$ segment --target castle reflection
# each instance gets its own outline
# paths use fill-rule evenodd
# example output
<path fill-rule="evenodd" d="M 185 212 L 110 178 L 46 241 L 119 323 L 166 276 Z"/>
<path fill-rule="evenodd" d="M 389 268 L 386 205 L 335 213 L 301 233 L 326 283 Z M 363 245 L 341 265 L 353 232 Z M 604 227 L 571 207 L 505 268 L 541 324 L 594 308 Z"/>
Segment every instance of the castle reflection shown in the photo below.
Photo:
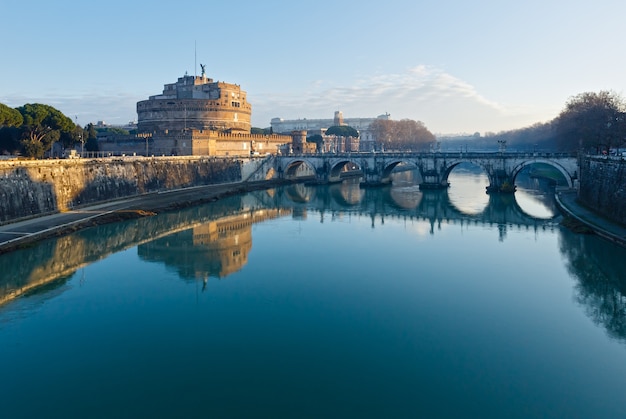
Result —
<path fill-rule="evenodd" d="M 248 255 L 252 247 L 252 225 L 267 220 L 289 215 L 292 211 L 277 209 L 263 209 L 225 217 L 215 221 L 211 221 L 174 234 L 169 235 L 138 246 L 138 254 L 145 261 L 164 263 L 168 268 L 174 269 L 183 280 L 196 280 L 200 279 L 205 282 L 210 277 L 222 278 L 240 270 L 248 262 Z"/>

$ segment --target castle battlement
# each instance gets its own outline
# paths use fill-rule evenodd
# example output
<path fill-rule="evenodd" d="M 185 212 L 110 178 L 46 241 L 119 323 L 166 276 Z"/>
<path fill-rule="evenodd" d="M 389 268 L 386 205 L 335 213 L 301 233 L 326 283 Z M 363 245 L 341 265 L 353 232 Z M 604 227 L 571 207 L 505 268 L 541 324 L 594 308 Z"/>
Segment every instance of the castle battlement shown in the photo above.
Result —
<path fill-rule="evenodd" d="M 247 101 L 247 94 L 239 85 L 217 81 L 205 76 L 203 71 L 203 76 L 188 76 L 180 77 L 176 83 L 165 84 L 162 94 L 150 96 L 148 100 L 137 102 L 138 124 L 138 131 L 144 133 L 154 133 L 168 131 L 183 131 L 188 129 L 207 130 L 218 130 L 222 131 L 232 129 L 250 132 L 250 124 L 252 108 Z"/>

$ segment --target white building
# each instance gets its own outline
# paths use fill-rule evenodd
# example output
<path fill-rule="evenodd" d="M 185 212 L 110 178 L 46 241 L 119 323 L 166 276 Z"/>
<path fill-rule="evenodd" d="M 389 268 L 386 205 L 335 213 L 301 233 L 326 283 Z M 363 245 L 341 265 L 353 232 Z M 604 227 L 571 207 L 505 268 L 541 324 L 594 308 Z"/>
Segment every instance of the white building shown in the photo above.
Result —
<path fill-rule="evenodd" d="M 360 151 L 370 151 L 374 150 L 375 138 L 369 128 L 371 123 L 378 119 L 382 119 L 389 120 L 391 116 L 387 113 L 374 118 L 348 118 L 344 119 L 342 111 L 336 111 L 333 119 L 307 119 L 285 120 L 281 118 L 273 118 L 271 121 L 271 126 L 273 133 L 280 134 L 289 134 L 295 130 L 306 130 L 308 136 L 318 134 L 322 136 L 329 127 L 347 125 L 357 130 L 360 135 Z"/>

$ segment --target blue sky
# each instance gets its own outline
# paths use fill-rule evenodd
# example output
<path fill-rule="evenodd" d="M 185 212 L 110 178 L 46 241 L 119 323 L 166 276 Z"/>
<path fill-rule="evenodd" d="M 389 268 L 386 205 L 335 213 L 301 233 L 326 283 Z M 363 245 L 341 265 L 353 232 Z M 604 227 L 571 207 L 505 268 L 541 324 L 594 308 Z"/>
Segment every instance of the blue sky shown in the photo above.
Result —
<path fill-rule="evenodd" d="M 489 132 L 518 128 L 555 118 L 571 96 L 588 91 L 612 90 L 623 97 L 626 93 L 626 23 L 626 3 L 622 0 L 566 1 L 546 0 L 506 1 L 415 0 L 361 1 L 243 1 L 153 2 L 138 1 L 0 0 L 0 35 L 4 41 L 0 69 L 0 103 L 15 107 L 34 102 L 50 104 L 83 125 L 100 120 L 119 125 L 136 119 L 136 102 L 160 93 L 165 85 L 186 74 L 200 74 L 200 63 L 205 64 L 209 78 L 242 85 L 253 108 L 252 126 L 269 127 L 271 118 L 331 118 L 337 109 L 347 117 L 373 117 L 388 112 L 394 120 L 407 118 L 422 121 L 433 133 Z"/>

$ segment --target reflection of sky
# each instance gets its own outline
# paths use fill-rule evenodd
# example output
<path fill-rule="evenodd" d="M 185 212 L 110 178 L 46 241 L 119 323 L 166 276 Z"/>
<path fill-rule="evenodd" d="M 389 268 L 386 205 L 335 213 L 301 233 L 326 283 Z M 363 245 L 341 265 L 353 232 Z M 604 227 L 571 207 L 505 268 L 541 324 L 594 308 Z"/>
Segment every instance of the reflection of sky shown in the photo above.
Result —
<path fill-rule="evenodd" d="M 551 218 L 555 215 L 552 210 L 539 200 L 535 196 L 524 189 L 518 188 L 515 194 L 516 201 L 523 212 L 530 216 L 538 218 L 544 218 L 546 219 Z"/>
<path fill-rule="evenodd" d="M 483 173 L 477 174 L 461 170 L 453 170 L 449 175 L 448 179 L 450 186 L 448 195 L 451 203 L 461 212 L 467 214 L 478 214 L 482 212 L 488 204 L 490 198 L 486 193 L 486 187 L 490 184 L 487 175 Z"/>

